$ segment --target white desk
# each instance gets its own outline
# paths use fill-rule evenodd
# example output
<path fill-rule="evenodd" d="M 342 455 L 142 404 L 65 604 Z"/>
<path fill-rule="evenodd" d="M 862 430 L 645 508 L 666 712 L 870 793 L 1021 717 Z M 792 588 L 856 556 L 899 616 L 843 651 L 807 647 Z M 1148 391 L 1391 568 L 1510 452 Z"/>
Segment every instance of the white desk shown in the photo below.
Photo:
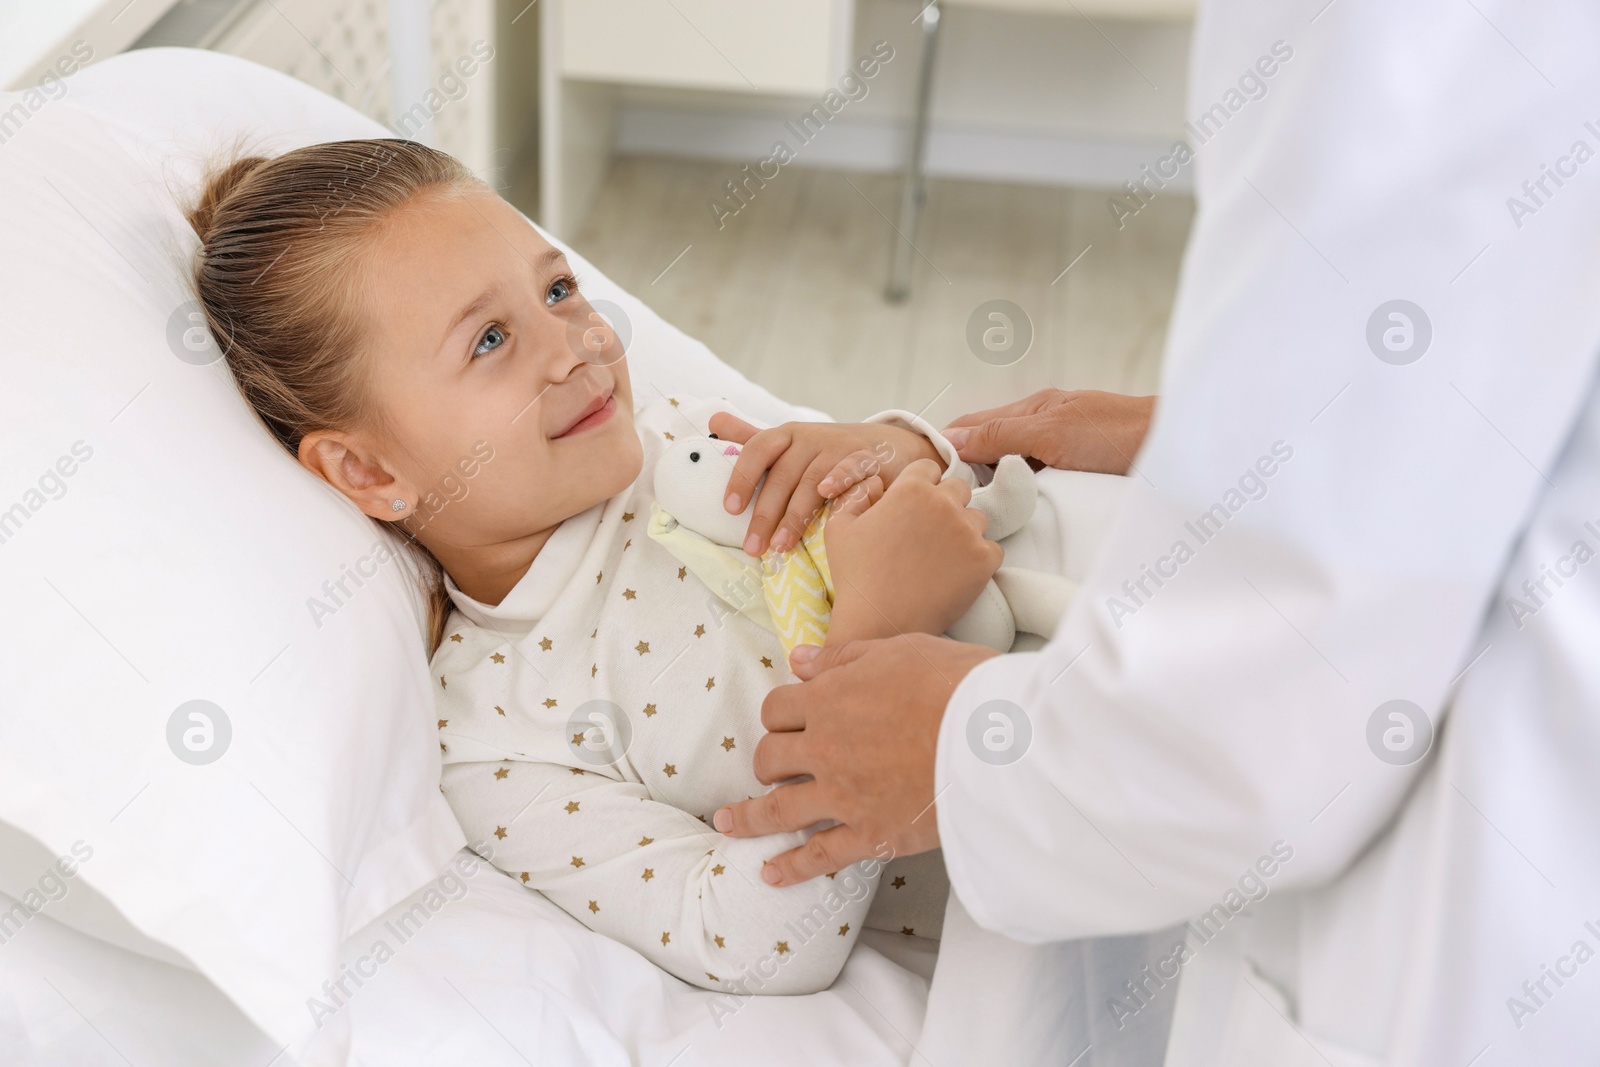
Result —
<path fill-rule="evenodd" d="M 540 0 L 540 223 L 567 239 L 585 214 L 610 162 L 618 86 L 643 85 L 748 93 L 768 93 L 803 98 L 828 94 L 849 64 L 855 0 L 676 0 L 671 4 L 616 0 Z"/>

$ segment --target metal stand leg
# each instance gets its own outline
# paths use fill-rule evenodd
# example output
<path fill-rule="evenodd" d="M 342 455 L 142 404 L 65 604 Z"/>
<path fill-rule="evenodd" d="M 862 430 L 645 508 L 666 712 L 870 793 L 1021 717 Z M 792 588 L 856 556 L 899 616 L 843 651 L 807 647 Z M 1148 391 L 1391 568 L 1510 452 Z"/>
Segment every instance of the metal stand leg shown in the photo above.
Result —
<path fill-rule="evenodd" d="M 923 166 L 933 77 L 941 17 L 940 0 L 930 0 L 922 12 L 923 45 L 914 112 L 910 130 L 902 193 L 899 228 L 893 239 L 890 274 L 885 294 L 890 303 L 903 301 L 908 296 L 916 226 L 925 197 Z"/>

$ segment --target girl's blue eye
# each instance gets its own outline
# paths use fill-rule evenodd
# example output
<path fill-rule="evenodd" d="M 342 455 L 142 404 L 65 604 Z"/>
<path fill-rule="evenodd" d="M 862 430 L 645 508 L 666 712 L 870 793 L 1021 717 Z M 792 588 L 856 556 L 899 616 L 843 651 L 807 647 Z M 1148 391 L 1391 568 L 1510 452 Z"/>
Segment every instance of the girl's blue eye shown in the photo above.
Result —
<path fill-rule="evenodd" d="M 553 282 L 547 292 L 546 302 L 547 306 L 553 306 L 570 296 L 575 286 L 573 280 L 569 278 L 560 278 Z"/>
<path fill-rule="evenodd" d="M 505 337 L 499 326 L 492 326 L 487 329 L 474 350 L 473 354 L 474 358 L 484 355 L 505 343 Z"/>

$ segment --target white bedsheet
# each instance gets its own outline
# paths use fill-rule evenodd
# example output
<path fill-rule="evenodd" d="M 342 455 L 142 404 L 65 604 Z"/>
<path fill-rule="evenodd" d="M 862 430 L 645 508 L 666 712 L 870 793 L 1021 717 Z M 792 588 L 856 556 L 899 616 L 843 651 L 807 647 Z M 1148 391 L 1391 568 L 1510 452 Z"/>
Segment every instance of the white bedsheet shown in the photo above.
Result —
<path fill-rule="evenodd" d="M 1134 977 L 1171 939 L 1135 937 L 1040 947 L 1007 942 L 977 930 L 953 903 L 931 996 L 925 942 L 868 932 L 831 990 L 810 996 L 737 998 L 693 988 L 666 974 L 631 949 L 589 931 L 550 903 L 481 861 L 470 878 L 426 887 L 345 942 L 343 989 L 307 990 L 308 1039 L 290 1049 L 267 1037 L 211 984 L 196 973 L 117 947 L 54 920 L 48 906 L 0 947 L 0 1046 L 4 1063 L 41 1067 L 149 1064 L 165 1067 L 283 1067 L 580 1064 L 690 1067 L 734 1064 L 965 1067 L 970 1064 L 1136 1065 L 1159 1062 L 1170 998 L 1118 1032 L 1103 1004 L 1087 1002 L 1082 993 L 1090 974 Z M 1039 519 L 1011 547 L 1014 562 L 1079 575 L 1091 562 L 1099 531 L 1121 494 L 1117 479 L 1052 473 L 1043 478 Z"/>
<path fill-rule="evenodd" d="M 345 963 L 370 977 L 344 981 L 349 997 L 321 997 L 320 1030 L 300 1049 L 282 1050 L 251 1024 L 216 988 L 192 971 L 163 964 L 77 932 L 41 913 L 0 949 L 0 1043 L 6 1065 L 112 1065 L 308 1067 L 347 1062 L 339 1047 L 349 1041 L 349 1063 L 366 1065 L 673 1064 L 677 1067 L 719 1063 L 904 1065 L 920 1032 L 928 982 L 865 945 L 858 947 L 833 990 L 811 996 L 734 998 L 697 989 L 666 975 L 633 950 L 596 934 L 488 865 L 481 863 L 453 900 L 441 894 L 424 921 L 397 927 L 398 914 L 424 898 L 421 893 L 347 941 Z M 377 963 L 379 942 L 393 952 Z"/>

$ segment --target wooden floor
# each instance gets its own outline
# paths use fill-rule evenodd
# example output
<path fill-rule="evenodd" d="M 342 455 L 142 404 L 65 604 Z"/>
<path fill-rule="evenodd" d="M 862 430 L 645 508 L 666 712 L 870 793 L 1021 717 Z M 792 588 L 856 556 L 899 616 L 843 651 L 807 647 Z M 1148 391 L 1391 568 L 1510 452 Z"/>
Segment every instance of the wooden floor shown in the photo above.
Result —
<path fill-rule="evenodd" d="M 624 156 L 615 161 L 588 220 L 570 242 L 605 272 L 741 371 L 781 396 L 851 420 L 891 406 L 923 412 L 939 426 L 961 413 L 1016 398 L 1043 386 L 1104 389 L 1141 394 L 1156 392 L 1166 324 L 1193 209 L 1192 200 L 1176 195 L 1150 203 L 1118 231 L 1103 192 L 933 179 L 918 232 L 911 297 L 901 305 L 885 302 L 883 291 L 898 212 L 898 178 L 786 166 L 735 214 L 718 217 L 709 204 L 738 205 L 718 189 L 740 171 L 729 163 Z M 1005 367 L 978 358 L 968 341 L 968 323 L 980 303 L 1006 299 L 1024 310 L 1035 336 L 1025 356 Z"/>

